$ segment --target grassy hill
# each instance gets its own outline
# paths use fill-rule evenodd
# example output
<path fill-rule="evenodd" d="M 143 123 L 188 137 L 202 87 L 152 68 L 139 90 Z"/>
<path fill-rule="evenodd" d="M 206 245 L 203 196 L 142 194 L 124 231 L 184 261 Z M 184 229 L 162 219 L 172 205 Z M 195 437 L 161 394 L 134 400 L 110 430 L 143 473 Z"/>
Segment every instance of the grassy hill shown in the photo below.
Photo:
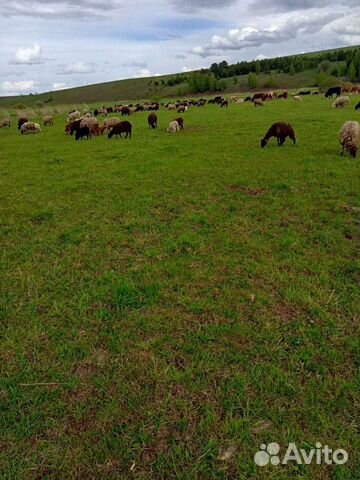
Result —
<path fill-rule="evenodd" d="M 163 98 L 189 95 L 189 88 L 187 83 L 170 86 L 166 85 L 167 81 L 176 75 L 164 75 L 166 76 L 120 80 L 79 87 L 53 92 L 48 92 L 36 95 L 0 97 L 0 107 L 9 108 L 19 103 L 29 106 L 35 106 L 37 102 L 46 102 L 50 100 L 49 105 L 111 102 L 118 101 L 150 99 L 157 100 Z M 269 88 L 292 89 L 317 86 L 317 68 L 296 73 L 293 75 L 274 72 L 258 75 L 257 89 Z M 233 77 L 226 79 L 226 85 L 225 93 L 244 92 L 249 90 L 247 75 L 236 76 L 236 84 Z M 297 56 L 312 56 L 321 52 L 305 53 Z M 333 79 L 333 84 L 340 80 Z M 334 63 L 332 69 L 338 64 Z"/>
<path fill-rule="evenodd" d="M 38 135 L 21 136 L 15 127 L 0 130 L 1 210 L 0 235 L 0 316 L 1 480 L 69 479 L 148 480 L 166 479 L 193 480 L 257 479 L 349 480 L 360 479 L 358 426 L 360 345 L 359 325 L 360 173 L 358 160 L 341 156 L 337 130 L 352 116 L 360 96 L 352 96 L 348 108 L 334 110 L 326 98 L 308 97 L 303 102 L 273 101 L 260 110 L 247 103 L 222 109 L 214 105 L 190 109 L 185 115 L 185 130 L 174 136 L 165 131 L 175 112 L 160 109 L 158 130 L 148 130 L 146 111 L 132 116 L 133 139 L 109 140 L 104 136 L 81 142 L 64 135 L 64 115 L 55 116 L 55 124 Z M 349 452 L 347 465 L 289 465 L 257 467 L 252 459 L 262 443 L 279 442 L 282 456 L 290 441 L 307 451 L 318 442 Z M 299 142 L 278 148 L 274 139 L 262 150 L 259 141 L 275 118 L 292 123 Z"/>

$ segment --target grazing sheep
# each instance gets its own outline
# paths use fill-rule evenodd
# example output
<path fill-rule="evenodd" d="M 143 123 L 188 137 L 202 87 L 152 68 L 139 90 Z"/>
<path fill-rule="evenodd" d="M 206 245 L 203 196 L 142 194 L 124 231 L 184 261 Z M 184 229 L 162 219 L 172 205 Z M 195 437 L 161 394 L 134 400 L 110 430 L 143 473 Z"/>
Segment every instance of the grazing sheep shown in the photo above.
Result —
<path fill-rule="evenodd" d="M 70 113 L 69 114 L 67 118 L 67 123 L 73 122 L 74 121 L 80 119 L 81 115 L 79 111 L 75 111 Z"/>
<path fill-rule="evenodd" d="M 54 121 L 52 116 L 50 115 L 48 115 L 43 117 L 43 125 L 46 126 L 52 126 L 54 125 Z"/>
<path fill-rule="evenodd" d="M 23 124 L 22 125 L 20 129 L 21 134 L 25 135 L 32 134 L 36 134 L 41 132 L 41 128 L 39 124 L 37 123 L 31 122 L 27 122 Z"/>
<path fill-rule="evenodd" d="M 332 98 L 334 94 L 335 95 L 337 96 L 335 97 L 339 97 L 341 95 L 341 87 L 330 87 L 325 94 L 325 98 Z"/>
<path fill-rule="evenodd" d="M 168 104 L 167 108 L 169 109 L 167 110 L 176 110 L 176 105 L 174 104 Z"/>
<path fill-rule="evenodd" d="M 180 129 L 179 124 L 177 121 L 173 121 L 171 122 L 170 123 L 168 129 L 167 127 L 167 132 L 170 133 L 174 133 L 179 132 Z"/>
<path fill-rule="evenodd" d="M 254 106 L 256 107 L 261 106 L 263 107 L 264 105 L 263 99 L 262 101 L 260 98 L 255 98 L 253 101 Z"/>
<path fill-rule="evenodd" d="M 277 139 L 278 146 L 282 146 L 288 136 L 292 140 L 295 145 L 296 139 L 295 133 L 291 125 L 287 123 L 282 122 L 278 122 L 273 124 L 268 131 L 265 136 L 261 141 L 261 147 L 264 148 L 267 144 L 270 138 L 276 137 Z"/>
<path fill-rule="evenodd" d="M 276 98 L 283 99 L 287 99 L 288 97 L 288 92 L 286 91 L 281 94 L 277 96 L 279 97 Z"/>
<path fill-rule="evenodd" d="M 82 118 L 92 118 L 93 116 L 94 115 L 90 112 L 86 112 L 83 116 Z"/>
<path fill-rule="evenodd" d="M 296 94 L 293 98 L 294 101 L 298 101 L 302 102 L 303 100 L 301 96 L 297 95 Z"/>
<path fill-rule="evenodd" d="M 122 121 L 118 118 L 116 117 L 112 117 L 110 118 L 109 118 L 104 121 L 104 125 L 109 132 L 110 130 L 110 129 L 114 127 Z"/>
<path fill-rule="evenodd" d="M 18 130 L 20 130 L 22 125 L 28 122 L 29 121 L 27 117 L 20 117 L 18 121 L 18 125 L 17 126 Z"/>
<path fill-rule="evenodd" d="M 122 133 L 126 133 L 125 138 L 131 138 L 132 136 L 132 127 L 131 123 L 127 121 L 123 121 L 114 126 L 111 130 L 108 135 L 108 139 L 111 139 L 115 134 L 116 138 L 118 135 L 121 138 Z"/>
<path fill-rule="evenodd" d="M 178 123 L 179 127 L 179 129 L 184 129 L 184 119 L 181 117 L 178 118 L 174 120 L 174 121 Z"/>
<path fill-rule="evenodd" d="M 130 116 L 130 108 L 127 106 L 123 106 L 121 110 L 121 116 Z"/>
<path fill-rule="evenodd" d="M 148 121 L 149 129 L 156 129 L 158 126 L 158 118 L 156 114 L 154 113 L 150 113 L 148 117 Z"/>
<path fill-rule="evenodd" d="M 347 96 L 342 96 L 337 98 L 336 99 L 332 104 L 332 108 L 342 108 L 346 106 L 349 102 L 349 97 Z"/>
<path fill-rule="evenodd" d="M 87 126 L 89 129 L 91 134 L 92 134 L 99 128 L 99 124 L 97 119 L 93 117 L 89 117 L 81 119 L 80 126 L 80 128 Z"/>
<path fill-rule="evenodd" d="M 177 112 L 180 113 L 185 113 L 186 109 L 186 106 L 185 105 L 181 105 L 177 107 Z"/>
<path fill-rule="evenodd" d="M 237 99 L 236 102 L 236 104 L 240 104 L 244 103 L 244 99 Z"/>
<path fill-rule="evenodd" d="M 355 110 L 356 110 L 360 109 L 360 102 L 355 106 Z"/>
<path fill-rule="evenodd" d="M 252 100 L 253 99 L 249 96 L 247 96 L 244 101 L 245 102 L 251 102 Z"/>
<path fill-rule="evenodd" d="M 355 121 L 347 121 L 342 127 L 339 134 L 339 139 L 342 146 L 342 150 L 341 155 L 343 155 L 346 150 L 349 154 L 355 158 L 360 144 L 360 124 Z"/>
<path fill-rule="evenodd" d="M 1 120 L 0 128 L 10 128 L 11 124 L 11 122 L 9 118 L 5 118 Z"/>
<path fill-rule="evenodd" d="M 225 107 L 227 108 L 229 104 L 228 100 L 224 100 L 220 103 L 220 107 L 222 108 Z"/>
<path fill-rule="evenodd" d="M 88 141 L 90 138 L 91 140 L 91 135 L 89 127 L 85 126 L 84 127 L 80 127 L 76 129 L 76 133 L 75 138 L 76 141 L 81 140 L 86 137 Z"/>

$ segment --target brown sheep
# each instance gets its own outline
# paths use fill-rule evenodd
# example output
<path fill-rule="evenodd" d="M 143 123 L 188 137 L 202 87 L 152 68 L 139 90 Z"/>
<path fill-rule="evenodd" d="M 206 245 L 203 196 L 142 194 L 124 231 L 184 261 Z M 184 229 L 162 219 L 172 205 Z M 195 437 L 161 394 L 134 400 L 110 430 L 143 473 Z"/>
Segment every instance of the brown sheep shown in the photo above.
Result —
<path fill-rule="evenodd" d="M 184 129 L 184 119 L 181 117 L 180 117 L 174 120 L 178 123 L 180 129 Z"/>
<path fill-rule="evenodd" d="M 294 145 L 296 142 L 296 138 L 295 133 L 291 125 L 287 123 L 281 122 L 273 124 L 264 137 L 261 141 L 261 147 L 264 148 L 268 142 L 271 137 L 276 137 L 277 139 L 278 146 L 282 146 L 287 138 L 288 137 L 293 140 Z"/>
<path fill-rule="evenodd" d="M 156 114 L 154 113 L 150 113 L 148 117 L 148 121 L 149 129 L 156 129 L 158 126 L 158 118 Z"/>

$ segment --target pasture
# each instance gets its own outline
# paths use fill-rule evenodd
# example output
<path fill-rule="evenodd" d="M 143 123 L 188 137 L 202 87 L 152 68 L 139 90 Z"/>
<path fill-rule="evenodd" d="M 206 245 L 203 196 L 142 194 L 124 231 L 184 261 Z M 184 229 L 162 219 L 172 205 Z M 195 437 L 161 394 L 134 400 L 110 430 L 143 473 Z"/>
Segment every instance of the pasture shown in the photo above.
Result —
<path fill-rule="evenodd" d="M 43 127 L 42 134 L 21 136 L 16 128 L 0 129 L 1 277 L 1 437 L 0 462 L 3 479 L 257 479 L 353 480 L 360 477 L 359 450 L 359 381 L 360 179 L 359 158 L 341 157 L 338 132 L 345 120 L 359 120 L 360 111 L 353 110 L 360 97 L 351 97 L 351 105 L 343 109 L 331 109 L 331 99 L 308 97 L 301 103 L 280 100 L 267 102 L 263 109 L 249 104 L 192 108 L 183 115 L 186 129 L 175 135 L 166 134 L 166 127 L 178 114 L 161 109 L 158 130 L 148 130 L 147 112 L 132 115 L 133 139 L 110 140 L 105 136 L 77 142 L 64 134 L 65 115 L 55 115 L 55 127 Z M 347 465 L 297 465 L 257 467 L 252 460 L 260 445 L 271 441 L 286 447 L 290 441 L 307 450 L 318 442 L 349 451 Z M 291 122 L 297 135 L 297 144 L 277 148 L 275 138 L 262 150 L 259 141 L 275 121 Z"/>

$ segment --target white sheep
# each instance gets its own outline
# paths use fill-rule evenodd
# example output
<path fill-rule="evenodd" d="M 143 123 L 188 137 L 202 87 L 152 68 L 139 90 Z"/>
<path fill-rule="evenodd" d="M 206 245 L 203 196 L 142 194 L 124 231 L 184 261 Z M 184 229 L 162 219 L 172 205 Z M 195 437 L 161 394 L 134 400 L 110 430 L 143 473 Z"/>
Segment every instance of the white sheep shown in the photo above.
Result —
<path fill-rule="evenodd" d="M 342 108 L 346 106 L 349 102 L 349 97 L 347 96 L 342 96 L 335 99 L 335 100 L 332 105 L 332 108 Z"/>
<path fill-rule="evenodd" d="M 43 122 L 44 126 L 52 126 L 54 125 L 54 121 L 52 116 L 51 115 L 47 115 L 43 117 Z"/>
<path fill-rule="evenodd" d="M 10 118 L 5 118 L 1 120 L 0 128 L 10 128 L 11 124 Z"/>
<path fill-rule="evenodd" d="M 259 98 L 255 98 L 253 101 L 254 106 L 256 107 L 260 106 L 264 106 L 264 102 Z"/>
<path fill-rule="evenodd" d="M 360 144 L 360 124 L 356 121 L 347 121 L 342 127 L 339 133 L 339 137 L 340 143 L 343 148 L 341 154 L 342 156 L 346 150 L 349 154 L 355 158 Z"/>
<path fill-rule="evenodd" d="M 67 123 L 69 123 L 77 120 L 80 119 L 81 115 L 79 111 L 74 111 L 69 114 L 67 118 Z"/>
<path fill-rule="evenodd" d="M 169 104 L 167 108 L 169 109 L 167 110 L 176 110 L 176 105 L 174 104 Z"/>
<path fill-rule="evenodd" d="M 21 134 L 25 135 L 30 134 L 36 134 L 41 132 L 42 131 L 40 125 L 37 123 L 31 122 L 27 122 L 23 124 L 20 129 Z"/>
<path fill-rule="evenodd" d="M 174 133 L 179 132 L 180 129 L 179 124 L 177 121 L 171 121 L 167 130 L 168 133 Z"/>
<path fill-rule="evenodd" d="M 107 130 L 109 130 L 122 121 L 119 118 L 115 117 L 110 117 L 112 118 L 108 118 L 104 121 L 104 125 Z"/>
<path fill-rule="evenodd" d="M 303 100 L 303 98 L 301 96 L 297 95 L 296 94 L 293 98 L 294 101 L 298 101 L 302 102 Z"/>

